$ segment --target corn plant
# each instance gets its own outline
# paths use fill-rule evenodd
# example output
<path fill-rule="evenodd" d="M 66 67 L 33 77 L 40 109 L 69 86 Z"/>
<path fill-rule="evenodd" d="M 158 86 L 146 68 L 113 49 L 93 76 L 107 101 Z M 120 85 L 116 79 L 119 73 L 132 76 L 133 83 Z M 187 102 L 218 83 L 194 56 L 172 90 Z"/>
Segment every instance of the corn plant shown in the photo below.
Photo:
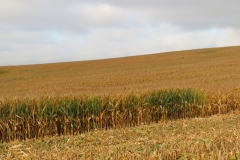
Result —
<path fill-rule="evenodd" d="M 205 105 L 206 99 L 206 95 L 202 92 L 193 91 L 189 88 L 187 89 L 178 89 L 162 90 L 147 92 L 140 94 L 133 94 L 118 96 L 84 96 L 46 97 L 29 99 L 31 98 L 11 100 L 7 99 L 1 103 L 0 114 L 0 140 L 5 141 L 16 139 L 20 139 L 44 137 L 46 135 L 76 134 L 92 130 L 93 129 L 103 129 L 138 125 L 142 123 L 148 123 L 157 122 L 162 119 L 174 119 L 200 116 Z"/>

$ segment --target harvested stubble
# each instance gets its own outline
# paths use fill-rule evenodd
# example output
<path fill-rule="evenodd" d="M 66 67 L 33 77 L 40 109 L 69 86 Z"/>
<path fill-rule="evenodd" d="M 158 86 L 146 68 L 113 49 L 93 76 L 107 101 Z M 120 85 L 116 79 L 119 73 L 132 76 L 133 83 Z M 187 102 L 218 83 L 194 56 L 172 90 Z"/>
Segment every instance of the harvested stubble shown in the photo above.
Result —
<path fill-rule="evenodd" d="M 227 91 L 239 86 L 240 72 L 240 46 L 233 47 L 211 48 L 183 51 L 172 52 L 138 56 L 100 60 L 60 63 L 31 65 L 9 66 L 0 66 L 0 70 L 5 73 L 0 74 L 0 100 L 3 98 L 13 98 L 18 97 L 23 98 L 27 97 L 56 96 L 83 94 L 90 96 L 94 93 L 98 95 L 111 94 L 124 94 L 132 91 L 136 92 L 149 91 L 157 89 L 184 88 L 190 87 L 195 90 L 214 90 L 219 89 Z"/>
<path fill-rule="evenodd" d="M 138 95 L 133 93 L 129 95 L 121 96 L 111 96 L 73 97 L 63 97 L 53 98 L 49 97 L 37 99 L 31 99 L 29 98 L 21 100 L 6 100 L 1 103 L 0 116 L 0 140 L 8 142 L 8 141 L 18 139 L 20 140 L 28 138 L 42 138 L 47 135 L 76 134 L 82 133 L 94 129 L 104 129 L 138 125 L 145 123 L 157 122 L 162 119 L 173 119 L 194 117 L 214 114 L 220 112 L 213 107 L 210 112 L 205 104 L 206 98 L 203 92 L 195 92 L 190 89 L 179 89 L 161 90 L 143 93 Z"/>
<path fill-rule="evenodd" d="M 183 119 L 167 121 L 162 121 L 148 125 L 143 125 L 136 127 L 128 127 L 116 129 L 104 130 L 95 130 L 83 134 L 71 136 L 55 136 L 53 137 L 47 136 L 41 139 L 28 139 L 24 141 L 18 141 L 18 140 L 7 143 L 0 144 L 0 159 L 70 159 L 74 160 L 85 159 L 107 159 L 111 160 L 120 159 L 148 159 L 153 160 L 162 159 L 166 160 L 179 159 L 190 159 L 197 160 L 204 159 L 219 160 L 240 159 L 240 111 L 236 111 L 231 113 L 222 115 L 216 115 L 209 117 L 201 118 Z"/>

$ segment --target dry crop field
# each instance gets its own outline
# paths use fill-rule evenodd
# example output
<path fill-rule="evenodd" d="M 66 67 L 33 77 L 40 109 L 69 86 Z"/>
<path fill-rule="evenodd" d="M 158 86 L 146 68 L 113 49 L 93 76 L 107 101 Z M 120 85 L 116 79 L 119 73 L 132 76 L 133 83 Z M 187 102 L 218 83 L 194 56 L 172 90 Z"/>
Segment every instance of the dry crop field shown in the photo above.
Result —
<path fill-rule="evenodd" d="M 29 97 L 34 97 L 42 95 L 68 95 L 83 94 L 87 95 L 98 94 L 121 94 L 133 91 L 146 91 L 160 89 L 190 87 L 193 89 L 232 89 L 239 86 L 240 72 L 240 47 L 226 47 L 224 48 L 219 48 L 203 49 L 164 53 L 111 59 L 90 61 L 61 63 L 34 65 L 0 67 L 0 98 Z"/>
<path fill-rule="evenodd" d="M 43 159 L 83 159 L 81 160 L 88 159 L 116 159 L 120 160 L 137 159 L 163 160 L 167 159 L 171 160 L 176 159 L 199 159 L 206 160 L 204 159 L 219 160 L 240 159 L 240 114 L 239 111 L 223 115 L 218 115 L 202 118 L 184 119 L 155 123 L 147 125 L 143 125 L 136 127 L 130 127 L 107 130 L 99 130 L 91 131 L 87 133 L 73 136 L 59 136 L 47 137 L 40 139 L 28 139 L 24 141 L 14 141 L 7 143 L 0 144 L 0 159 Z"/>
<path fill-rule="evenodd" d="M 239 126 L 240 92 L 239 86 L 240 70 L 240 47 L 224 47 L 164 53 L 158 54 L 101 60 L 63 63 L 17 66 L 0 66 L 0 159 L 7 159 L 57 159 L 61 158 L 84 159 L 220 159 L 240 159 Z"/>

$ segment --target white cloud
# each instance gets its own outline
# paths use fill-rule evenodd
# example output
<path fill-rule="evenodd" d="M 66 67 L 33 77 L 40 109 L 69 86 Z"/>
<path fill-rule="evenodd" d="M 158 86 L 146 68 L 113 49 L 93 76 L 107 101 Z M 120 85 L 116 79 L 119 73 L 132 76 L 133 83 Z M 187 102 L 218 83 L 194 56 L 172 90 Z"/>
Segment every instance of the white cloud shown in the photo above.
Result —
<path fill-rule="evenodd" d="M 236 30 L 238 29 L 233 29 L 229 28 L 227 29 L 226 29 L 224 33 L 224 37 L 221 42 L 216 45 L 220 47 L 223 46 L 235 46 L 240 45 L 240 29 Z"/>

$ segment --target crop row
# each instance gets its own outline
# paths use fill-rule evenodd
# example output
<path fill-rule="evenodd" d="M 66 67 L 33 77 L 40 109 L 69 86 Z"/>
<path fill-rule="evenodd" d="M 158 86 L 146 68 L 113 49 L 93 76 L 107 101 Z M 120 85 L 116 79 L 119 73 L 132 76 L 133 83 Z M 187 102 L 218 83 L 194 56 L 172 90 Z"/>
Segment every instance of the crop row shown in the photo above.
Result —
<path fill-rule="evenodd" d="M 159 120 L 170 119 L 188 118 L 216 114 L 220 112 L 224 113 L 237 108 L 239 106 L 233 105 L 231 109 L 225 105 L 219 105 L 217 101 L 207 105 L 207 96 L 202 92 L 193 91 L 189 88 L 187 89 L 176 89 L 152 91 L 139 94 L 132 94 L 120 96 L 77 96 L 55 97 L 44 97 L 36 99 L 32 98 L 10 100 L 6 99 L 0 103 L 0 141 L 8 141 L 16 139 L 22 140 L 28 138 L 40 138 L 47 135 L 76 134 L 82 133 L 94 129 L 104 129 L 139 125 L 143 123 L 147 123 L 158 122 Z"/>

